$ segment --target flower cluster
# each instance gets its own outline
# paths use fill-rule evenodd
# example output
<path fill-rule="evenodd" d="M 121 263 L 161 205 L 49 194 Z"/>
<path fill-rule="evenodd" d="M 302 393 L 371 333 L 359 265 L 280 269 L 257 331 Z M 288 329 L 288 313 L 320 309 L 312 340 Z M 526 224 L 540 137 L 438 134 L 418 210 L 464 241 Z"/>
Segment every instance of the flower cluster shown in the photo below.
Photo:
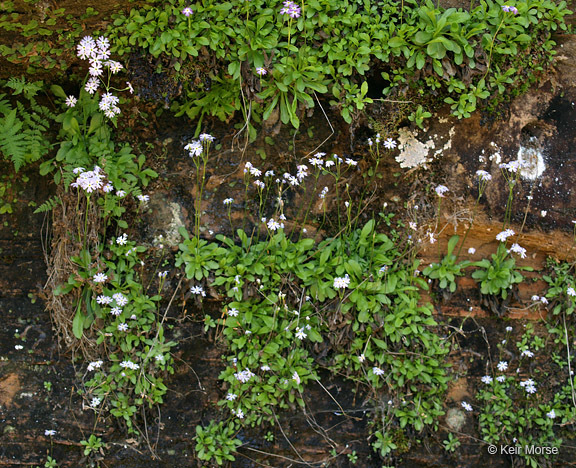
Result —
<path fill-rule="evenodd" d="M 126 361 L 122 361 L 119 365 L 123 368 L 128 368 L 134 370 L 136 370 L 140 368 L 140 365 L 132 362 L 133 361 L 127 360 Z"/>
<path fill-rule="evenodd" d="M 500 169 L 506 170 L 512 173 L 516 173 L 520 170 L 522 165 L 521 161 L 517 160 L 515 161 L 511 161 L 508 163 L 503 163 L 499 165 Z"/>
<path fill-rule="evenodd" d="M 255 374 L 250 371 L 251 370 L 246 369 L 245 370 L 234 374 L 235 378 L 239 381 L 243 383 L 244 383 L 248 382 L 251 378 L 255 376 Z"/>
<path fill-rule="evenodd" d="M 195 295 L 199 295 L 205 298 L 206 294 L 204 290 L 201 286 L 192 286 L 190 290 L 191 293 Z"/>
<path fill-rule="evenodd" d="M 509 248 L 510 252 L 513 252 L 519 255 L 522 259 L 526 258 L 526 249 L 520 246 L 519 244 L 515 243 Z"/>
<path fill-rule="evenodd" d="M 482 170 L 478 170 L 477 172 L 476 170 L 476 175 L 481 182 L 487 182 L 491 180 L 492 180 L 492 178 L 491 174 L 486 171 Z"/>
<path fill-rule="evenodd" d="M 532 394 L 536 393 L 537 390 L 535 386 L 535 382 L 532 379 L 528 379 L 521 382 L 520 381 L 520 386 L 524 388 L 524 389 L 528 394 Z"/>
<path fill-rule="evenodd" d="M 87 193 L 92 193 L 101 188 L 105 193 L 111 192 L 113 188 L 110 182 L 105 183 L 106 177 L 101 168 L 96 166 L 90 171 L 86 171 L 83 167 L 78 167 L 73 170 L 74 174 L 78 174 L 77 180 L 70 185 L 76 188 L 80 187 Z"/>
<path fill-rule="evenodd" d="M 194 140 L 183 147 L 188 152 L 190 157 L 192 158 L 201 156 L 208 148 L 211 143 L 215 140 L 215 137 L 209 134 L 204 133 L 199 136 L 198 140 Z"/>
<path fill-rule="evenodd" d="M 350 279 L 348 274 L 347 274 L 343 277 L 338 277 L 334 278 L 334 282 L 333 287 L 336 289 L 344 289 L 348 287 L 350 283 Z"/>
<path fill-rule="evenodd" d="M 289 0 L 283 2 L 283 7 L 280 11 L 280 14 L 285 15 L 287 15 L 294 19 L 300 17 L 301 13 L 300 7 L 295 3 Z"/>
<path fill-rule="evenodd" d="M 509 12 L 513 14 L 514 15 L 518 14 L 518 11 L 516 7 L 507 5 L 502 5 L 501 7 L 503 12 Z"/>
<path fill-rule="evenodd" d="M 87 368 L 88 371 L 90 372 L 98 368 L 101 368 L 103 361 L 101 360 L 96 361 L 90 362 Z"/>
<path fill-rule="evenodd" d="M 106 83 L 102 78 L 106 67 L 112 75 L 117 73 L 124 68 L 121 63 L 110 59 L 110 43 L 108 39 L 104 37 L 100 37 L 96 40 L 89 36 L 85 36 L 77 47 L 77 56 L 83 60 L 88 60 L 90 64 L 89 72 L 90 76 L 85 86 L 85 90 L 90 94 L 95 94 L 102 82 L 108 90 Z M 120 113 L 120 108 L 118 107 L 119 99 L 108 92 L 103 94 L 99 105 L 101 109 L 108 118 L 112 118 Z M 66 105 L 70 107 L 74 107 L 77 99 L 70 95 L 66 101 Z M 128 88 L 133 93 L 133 87 L 127 82 Z"/>
<path fill-rule="evenodd" d="M 500 241 L 501 242 L 505 242 L 507 238 L 514 235 L 516 233 L 511 229 L 506 229 L 506 230 L 501 232 L 496 236 L 496 240 Z"/>

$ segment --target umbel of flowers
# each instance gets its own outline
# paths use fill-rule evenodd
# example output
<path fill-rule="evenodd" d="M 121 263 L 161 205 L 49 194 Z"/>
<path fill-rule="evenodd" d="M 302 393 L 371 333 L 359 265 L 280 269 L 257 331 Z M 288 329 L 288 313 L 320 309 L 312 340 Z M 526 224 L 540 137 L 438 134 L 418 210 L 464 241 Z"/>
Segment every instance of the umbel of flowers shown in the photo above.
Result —
<path fill-rule="evenodd" d="M 101 87 L 104 92 L 100 95 L 99 108 L 108 118 L 115 118 L 121 111 L 119 107 L 120 99 L 110 91 L 115 90 L 110 84 L 111 76 L 117 73 L 124 68 L 121 63 L 114 60 L 110 59 L 110 43 L 108 39 L 102 36 L 95 40 L 92 36 L 87 36 L 82 39 L 77 47 L 77 55 L 80 59 L 89 61 L 89 77 L 86 82 L 84 88 L 89 94 L 94 95 Z M 68 96 L 65 103 L 70 107 L 74 107 L 77 102 L 77 98 L 73 96 Z M 133 86 L 128 82 L 126 82 L 126 87 L 120 91 L 128 90 L 133 93 Z"/>

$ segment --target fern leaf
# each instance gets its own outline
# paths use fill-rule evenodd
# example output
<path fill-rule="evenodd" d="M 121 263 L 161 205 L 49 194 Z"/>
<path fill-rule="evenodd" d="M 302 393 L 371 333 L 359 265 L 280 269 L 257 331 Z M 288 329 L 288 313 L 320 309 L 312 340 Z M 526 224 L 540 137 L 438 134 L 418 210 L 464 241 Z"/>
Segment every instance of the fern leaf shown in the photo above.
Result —
<path fill-rule="evenodd" d="M 11 77 L 6 84 L 6 86 L 14 90 L 13 94 L 16 95 L 23 93 L 27 99 L 31 99 L 42 89 L 43 85 L 42 81 L 31 82 L 27 82 L 24 77 L 19 78 Z"/>
<path fill-rule="evenodd" d="M 53 196 L 37 208 L 34 212 L 34 214 L 47 212 L 52 210 L 53 208 L 59 204 L 61 204 L 61 199 L 57 196 Z"/>
<path fill-rule="evenodd" d="M 18 133 L 22 127 L 22 122 L 16 117 L 16 109 L 12 109 L 4 118 L 0 119 L 0 151 L 6 159 L 11 159 L 17 172 L 26 161 L 26 154 L 27 150 L 26 133 Z"/>

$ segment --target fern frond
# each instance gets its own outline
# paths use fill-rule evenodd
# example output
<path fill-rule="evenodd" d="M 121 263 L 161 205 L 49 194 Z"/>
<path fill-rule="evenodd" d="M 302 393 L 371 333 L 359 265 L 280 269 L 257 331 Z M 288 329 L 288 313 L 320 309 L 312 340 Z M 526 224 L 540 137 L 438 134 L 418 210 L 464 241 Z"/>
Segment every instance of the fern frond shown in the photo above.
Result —
<path fill-rule="evenodd" d="M 19 132 L 23 124 L 17 117 L 16 109 L 13 110 L 0 119 L 0 152 L 4 155 L 4 159 L 11 159 L 17 172 L 26 161 L 27 146 L 27 133 L 21 133 Z"/>
<path fill-rule="evenodd" d="M 31 99 L 39 93 L 43 86 L 43 81 L 27 82 L 24 77 L 19 78 L 13 77 L 8 80 L 6 86 L 14 90 L 13 94 L 16 95 L 23 93 L 27 99 Z"/>
<path fill-rule="evenodd" d="M 12 107 L 10 103 L 6 98 L 5 100 L 6 95 L 4 94 L 0 94 L 0 114 L 4 115 L 8 113 L 12 110 Z"/>
<path fill-rule="evenodd" d="M 52 210 L 57 205 L 62 203 L 60 197 L 56 196 L 53 196 L 37 208 L 34 212 L 34 214 L 47 212 Z"/>

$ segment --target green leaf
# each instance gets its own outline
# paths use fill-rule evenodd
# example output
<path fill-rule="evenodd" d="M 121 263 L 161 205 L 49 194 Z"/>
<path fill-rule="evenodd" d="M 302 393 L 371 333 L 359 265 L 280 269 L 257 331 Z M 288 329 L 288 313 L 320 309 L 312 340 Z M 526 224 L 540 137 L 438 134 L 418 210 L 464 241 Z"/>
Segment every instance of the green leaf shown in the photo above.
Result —
<path fill-rule="evenodd" d="M 83 335 L 84 327 L 84 321 L 85 317 L 82 312 L 79 303 L 75 316 L 73 320 L 73 332 L 74 336 L 78 339 L 81 339 Z"/>

